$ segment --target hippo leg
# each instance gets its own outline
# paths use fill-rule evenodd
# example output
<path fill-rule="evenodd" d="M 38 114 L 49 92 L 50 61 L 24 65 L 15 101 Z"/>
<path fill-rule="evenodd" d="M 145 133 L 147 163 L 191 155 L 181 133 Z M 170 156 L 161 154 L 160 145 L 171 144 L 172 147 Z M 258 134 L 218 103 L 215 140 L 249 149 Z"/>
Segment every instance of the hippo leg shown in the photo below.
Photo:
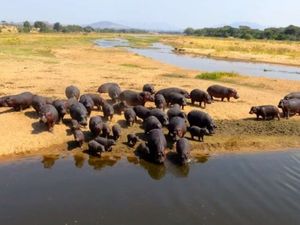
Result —
<path fill-rule="evenodd" d="M 193 106 L 195 102 L 192 98 L 191 103 Z"/>
<path fill-rule="evenodd" d="M 221 98 L 221 101 L 224 101 L 224 98 Z"/>
<path fill-rule="evenodd" d="M 280 119 L 280 114 L 278 112 L 277 117 L 279 121 Z"/>
<path fill-rule="evenodd" d="M 202 135 L 200 141 L 203 142 L 204 141 L 204 137 Z"/>
<path fill-rule="evenodd" d="M 191 139 L 194 140 L 194 136 L 192 135 L 191 134 Z"/>
<path fill-rule="evenodd" d="M 204 102 L 204 110 L 206 107 L 206 102 Z"/>
<path fill-rule="evenodd" d="M 230 102 L 230 97 L 227 97 L 228 102 Z"/>

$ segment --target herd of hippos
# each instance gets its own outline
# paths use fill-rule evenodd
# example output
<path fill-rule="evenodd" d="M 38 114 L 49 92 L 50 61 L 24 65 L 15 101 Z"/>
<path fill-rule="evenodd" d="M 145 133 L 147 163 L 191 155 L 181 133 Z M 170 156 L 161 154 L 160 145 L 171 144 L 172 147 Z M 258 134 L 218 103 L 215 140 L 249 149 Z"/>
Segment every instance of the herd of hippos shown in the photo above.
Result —
<path fill-rule="evenodd" d="M 88 151 L 92 154 L 96 154 L 100 156 L 103 151 L 112 151 L 112 146 L 115 145 L 121 134 L 121 127 L 117 124 L 110 127 L 107 121 L 112 119 L 114 114 L 121 114 L 123 113 L 128 126 L 133 126 L 138 117 L 143 120 L 142 126 L 145 132 L 145 141 L 138 146 L 140 156 L 155 163 L 163 163 L 166 157 L 165 149 L 167 148 L 167 141 L 162 129 L 164 126 L 168 128 L 168 136 L 176 146 L 177 157 L 180 164 L 186 164 L 190 159 L 190 155 L 191 147 L 188 140 L 184 137 L 187 131 L 191 133 L 191 138 L 197 137 L 199 141 L 203 141 L 204 135 L 212 135 L 216 126 L 210 115 L 202 111 L 196 110 L 192 110 L 186 115 L 182 110 L 187 103 L 187 99 L 190 99 L 192 105 L 199 101 L 199 106 L 205 108 L 207 104 L 211 104 L 214 98 L 219 98 L 223 101 L 226 98 L 229 102 L 231 97 L 238 99 L 239 95 L 235 89 L 230 88 L 219 85 L 213 85 L 208 88 L 207 92 L 197 89 L 192 90 L 190 93 L 183 89 L 174 87 L 162 89 L 156 92 L 152 84 L 145 84 L 141 92 L 129 90 L 122 91 L 120 87 L 117 83 L 106 83 L 99 86 L 97 94 L 86 94 L 80 95 L 80 90 L 76 87 L 72 85 L 66 88 L 65 92 L 67 99 L 63 100 L 56 100 L 26 92 L 16 95 L 4 96 L 0 98 L 0 107 L 11 107 L 17 112 L 32 106 L 39 116 L 40 122 L 45 123 L 49 131 L 52 131 L 55 124 L 63 120 L 65 114 L 69 113 L 72 119 L 70 125 L 75 141 L 81 146 L 85 140 L 85 136 L 81 130 L 82 126 L 89 126 L 93 139 L 88 142 Z M 293 92 L 284 97 L 279 103 L 278 107 L 282 109 L 284 118 L 289 118 L 290 115 L 300 113 L 300 92 Z M 276 118 L 280 119 L 280 114 L 279 110 L 276 106 L 268 105 L 256 106 L 251 108 L 250 114 L 256 114 L 257 118 L 262 117 L 263 120 L 272 119 Z M 140 139 L 136 134 L 127 134 L 128 146 L 134 147 Z M 91 112 L 95 107 L 103 112 L 103 117 L 99 116 L 94 116 L 90 117 Z M 149 101 L 154 102 L 156 107 L 151 109 L 145 107 L 145 103 Z M 100 95 L 107 92 L 111 100 L 106 100 Z M 167 106 L 170 109 L 165 113 Z"/>

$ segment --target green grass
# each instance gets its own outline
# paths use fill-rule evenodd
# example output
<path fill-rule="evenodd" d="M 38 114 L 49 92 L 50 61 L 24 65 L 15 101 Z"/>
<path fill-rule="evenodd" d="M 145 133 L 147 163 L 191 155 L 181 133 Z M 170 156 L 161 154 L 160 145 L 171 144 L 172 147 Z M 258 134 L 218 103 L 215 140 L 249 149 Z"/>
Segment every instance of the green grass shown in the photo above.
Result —
<path fill-rule="evenodd" d="M 196 76 L 197 79 L 214 80 L 220 80 L 224 78 L 232 78 L 239 77 L 240 75 L 236 73 L 220 72 L 205 72 L 207 73 L 203 73 Z"/>
<path fill-rule="evenodd" d="M 187 76 L 183 74 L 172 73 L 169 73 L 161 75 L 164 77 L 175 78 L 186 78 Z"/>
<path fill-rule="evenodd" d="M 153 43 L 158 42 L 159 42 L 160 38 L 159 36 L 153 36 L 142 35 L 138 36 L 127 36 L 121 37 L 127 39 L 132 47 L 140 48 L 143 47 L 150 47 Z"/>

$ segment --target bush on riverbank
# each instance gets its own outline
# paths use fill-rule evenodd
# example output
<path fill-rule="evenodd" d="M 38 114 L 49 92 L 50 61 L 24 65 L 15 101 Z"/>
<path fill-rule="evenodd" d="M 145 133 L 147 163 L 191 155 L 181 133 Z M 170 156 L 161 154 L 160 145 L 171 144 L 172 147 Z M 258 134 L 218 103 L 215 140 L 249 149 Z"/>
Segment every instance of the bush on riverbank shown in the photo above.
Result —
<path fill-rule="evenodd" d="M 200 74 L 196 76 L 197 79 L 214 80 L 220 80 L 224 78 L 229 78 L 240 77 L 240 75 L 236 73 L 230 72 L 232 73 L 224 72 L 207 72 Z"/>

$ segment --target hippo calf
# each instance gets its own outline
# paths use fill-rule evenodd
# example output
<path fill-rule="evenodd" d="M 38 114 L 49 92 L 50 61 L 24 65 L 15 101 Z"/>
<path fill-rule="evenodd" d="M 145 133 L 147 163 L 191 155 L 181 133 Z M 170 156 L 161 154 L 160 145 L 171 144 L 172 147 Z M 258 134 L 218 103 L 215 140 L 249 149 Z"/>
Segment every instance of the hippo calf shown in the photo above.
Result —
<path fill-rule="evenodd" d="M 136 120 L 136 114 L 134 110 L 132 109 L 134 108 L 128 108 L 124 111 L 124 115 L 127 125 L 129 126 L 133 126 L 133 125 Z"/>
<path fill-rule="evenodd" d="M 103 112 L 104 116 L 104 117 L 107 121 L 108 119 L 112 120 L 114 114 L 114 110 L 113 106 L 107 103 L 104 103 L 102 107 Z"/>
<path fill-rule="evenodd" d="M 127 143 L 130 147 L 134 147 L 139 140 L 139 138 L 134 134 L 128 134 L 127 137 Z"/>
<path fill-rule="evenodd" d="M 7 98 L 6 99 L 6 104 L 8 107 L 12 107 L 15 111 L 21 111 L 25 109 L 30 107 L 32 104 L 33 97 L 34 95 L 32 93 L 28 92 L 23 92 L 23 93 L 16 95 L 12 95 Z"/>
<path fill-rule="evenodd" d="M 277 120 L 280 120 L 280 113 L 277 107 L 272 105 L 265 105 L 261 106 L 255 106 L 251 107 L 250 112 L 248 113 L 252 114 L 256 114 L 257 120 L 258 120 L 260 116 L 261 116 L 263 120 L 270 119 L 268 118 L 274 119 L 275 117 L 279 119 Z"/>
<path fill-rule="evenodd" d="M 180 138 L 176 143 L 176 150 L 179 163 L 179 164 L 184 165 L 190 162 L 190 157 L 191 147 L 189 141 L 185 138 Z"/>
<path fill-rule="evenodd" d="M 96 137 L 94 140 L 105 147 L 105 151 L 112 151 L 112 146 L 116 145 L 116 144 L 115 140 L 111 139 L 109 139 L 102 137 Z"/>
<path fill-rule="evenodd" d="M 236 99 L 240 98 L 236 90 L 232 88 L 224 87 L 226 86 L 216 85 L 211 85 L 207 90 L 208 94 L 211 96 L 211 100 L 213 100 L 214 96 L 216 98 L 221 98 L 221 99 L 223 102 L 226 97 L 229 102 L 231 97 L 232 97 Z"/>
<path fill-rule="evenodd" d="M 174 141 L 178 138 L 183 138 L 187 130 L 187 125 L 186 127 L 185 119 L 184 119 L 180 117 L 172 117 L 170 121 L 168 127 L 169 132 L 168 134 L 173 140 Z"/>
<path fill-rule="evenodd" d="M 70 112 L 71 118 L 78 121 L 80 125 L 85 126 L 87 126 L 87 121 L 88 113 L 84 105 L 78 102 L 73 104 L 70 107 Z"/>
<path fill-rule="evenodd" d="M 79 130 L 80 129 L 80 125 L 78 121 L 77 120 L 73 120 L 72 118 L 71 122 L 70 127 L 73 132 L 76 130 Z"/>
<path fill-rule="evenodd" d="M 193 111 L 189 112 L 187 117 L 189 122 L 190 126 L 197 126 L 201 128 L 207 128 L 210 134 L 213 134 L 216 127 L 216 126 L 213 120 L 210 116 L 210 115 L 204 112 L 196 110 L 191 110 Z"/>
<path fill-rule="evenodd" d="M 65 89 L 65 94 L 68 99 L 72 98 L 76 98 L 78 100 L 80 96 L 80 92 L 79 88 L 73 85 L 69 86 Z"/>
<path fill-rule="evenodd" d="M 74 138 L 77 143 L 78 143 L 78 144 L 80 148 L 83 144 L 85 139 L 83 132 L 79 129 L 77 129 L 73 131 Z"/>
<path fill-rule="evenodd" d="M 104 145 L 101 144 L 94 140 L 91 140 L 88 144 L 88 151 L 93 154 L 95 154 L 105 152 L 105 148 Z"/>
<path fill-rule="evenodd" d="M 294 99 L 284 100 L 284 99 L 279 102 L 278 107 L 282 109 L 284 118 L 288 119 L 291 114 L 297 114 L 297 112 L 300 116 L 300 99 Z"/>
<path fill-rule="evenodd" d="M 59 121 L 59 115 L 56 109 L 53 105 L 49 104 L 48 104 L 41 106 L 40 115 L 40 122 L 41 122 L 47 125 L 48 131 L 52 132 L 53 130 L 54 125 Z"/>
<path fill-rule="evenodd" d="M 199 106 L 202 107 L 202 103 L 204 103 L 204 108 L 206 108 L 206 104 L 211 104 L 211 98 L 209 94 L 204 91 L 203 91 L 199 89 L 195 89 L 191 91 L 190 96 L 192 105 L 194 105 L 195 102 L 199 102 Z"/>
<path fill-rule="evenodd" d="M 284 97 L 284 100 L 295 99 L 300 99 L 300 92 L 293 92 L 289 94 Z"/>
<path fill-rule="evenodd" d="M 101 117 L 99 116 L 94 116 L 90 118 L 89 123 L 89 128 L 94 137 L 101 135 L 100 134 L 103 128 L 103 122 Z"/>
<path fill-rule="evenodd" d="M 97 91 L 100 93 L 108 93 L 109 88 L 114 87 L 116 87 L 120 89 L 120 86 L 116 83 L 105 83 L 100 86 L 99 87 Z"/>
<path fill-rule="evenodd" d="M 120 138 L 121 134 L 121 128 L 118 124 L 114 124 L 116 125 L 113 125 L 112 129 L 113 137 L 114 140 L 118 140 Z"/>
<path fill-rule="evenodd" d="M 144 85 L 142 90 L 144 91 L 142 92 L 148 92 L 152 94 L 156 93 L 155 92 L 154 86 L 151 84 L 146 84 Z"/>
<path fill-rule="evenodd" d="M 146 133 L 147 133 L 154 129 L 162 129 L 162 125 L 159 120 L 155 117 L 154 116 L 150 116 L 144 120 L 143 124 L 143 128 L 145 132 Z"/>
<path fill-rule="evenodd" d="M 196 126 L 192 126 L 188 128 L 189 133 L 190 132 L 192 140 L 194 140 L 195 135 L 197 138 L 198 136 L 198 140 L 201 142 L 205 141 L 204 140 L 204 136 L 207 135 L 209 135 L 210 134 L 208 130 L 209 129 L 203 128 L 201 128 Z"/>
<path fill-rule="evenodd" d="M 162 94 L 157 94 L 156 96 L 155 94 L 155 98 L 154 101 L 157 108 L 160 109 L 165 110 L 165 109 L 167 105 L 165 98 Z"/>

